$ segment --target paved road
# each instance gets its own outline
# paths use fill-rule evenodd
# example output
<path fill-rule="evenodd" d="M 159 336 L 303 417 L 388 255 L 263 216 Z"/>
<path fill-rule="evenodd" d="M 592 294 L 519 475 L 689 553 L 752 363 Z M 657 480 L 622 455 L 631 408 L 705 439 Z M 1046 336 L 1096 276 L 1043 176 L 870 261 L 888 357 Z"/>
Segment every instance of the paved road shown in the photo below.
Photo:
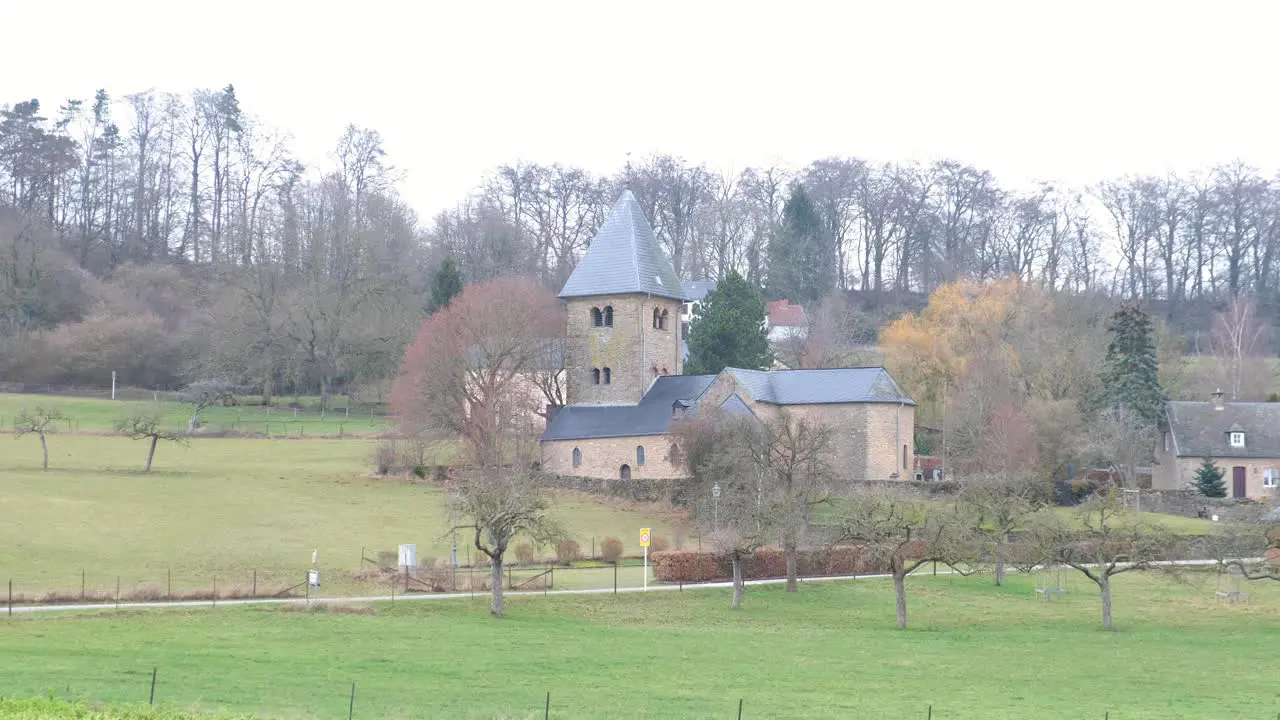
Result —
<path fill-rule="evenodd" d="M 124 609 L 172 608 L 208 608 L 224 606 L 304 604 L 313 603 L 360 603 L 402 601 L 438 601 L 489 597 L 486 591 L 478 593 L 423 593 L 393 596 L 389 595 L 342 597 L 227 599 L 215 601 L 134 602 L 79 604 L 20 605 L 7 609 L 10 614 L 50 612 L 79 612 Z M 711 589 L 732 587 L 731 581 L 682 585 L 654 584 L 647 588 L 637 587 L 603 588 L 539 591 L 507 591 L 504 597 L 580 595 Z M 802 579 L 804 583 L 835 581 L 886 579 L 890 574 L 811 577 Z M 1217 564 L 1212 560 L 1184 560 L 1156 564 L 1191 566 Z M 786 583 L 786 579 L 762 579 L 745 581 L 750 586 Z M 938 574 L 950 574 L 950 569 L 939 569 Z M 1252 558 L 1243 562 L 1260 562 L 1262 558 Z M 917 574 L 925 574 L 918 569 Z"/>

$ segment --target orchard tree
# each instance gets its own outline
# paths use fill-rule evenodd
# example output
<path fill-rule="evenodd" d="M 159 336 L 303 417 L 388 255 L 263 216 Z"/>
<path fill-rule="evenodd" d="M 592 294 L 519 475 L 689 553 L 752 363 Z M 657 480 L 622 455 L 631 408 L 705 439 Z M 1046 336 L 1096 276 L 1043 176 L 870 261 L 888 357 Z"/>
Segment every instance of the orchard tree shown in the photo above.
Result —
<path fill-rule="evenodd" d="M 209 379 L 195 382 L 189 385 L 181 394 L 183 400 L 192 404 L 194 409 L 188 423 L 187 433 L 191 434 L 195 432 L 199 425 L 199 416 L 204 409 L 217 404 L 235 402 L 234 386 L 225 380 L 217 379 Z"/>
<path fill-rule="evenodd" d="M 838 530 L 836 542 L 852 542 L 864 546 L 878 565 L 887 566 L 892 577 L 896 601 L 897 627 L 907 627 L 906 576 L 927 562 L 942 562 L 961 575 L 975 572 L 973 562 L 978 556 L 978 539 L 973 531 L 974 523 L 961 506 L 945 506 L 914 497 L 892 488 L 866 488 L 854 492 L 842 505 L 836 521 Z"/>
<path fill-rule="evenodd" d="M 1053 564 L 1065 565 L 1081 573 L 1099 588 L 1104 630 L 1113 630 L 1111 579 L 1124 572 L 1155 569 L 1159 561 L 1172 559 L 1170 555 L 1176 546 L 1174 537 L 1165 527 L 1152 522 L 1139 513 L 1123 507 L 1117 490 L 1111 488 L 1080 505 L 1069 520 L 1051 510 L 1036 513 L 1019 545 L 1023 568 L 1028 569 Z"/>
<path fill-rule="evenodd" d="M 467 460 L 478 467 L 503 464 L 503 438 L 536 435 L 543 422 L 539 413 L 556 399 L 544 396 L 548 391 L 535 377 L 546 369 L 549 345 L 565 335 L 565 320 L 555 296 L 534 282 L 519 278 L 499 278 L 469 285 L 445 307 L 423 320 L 414 340 L 406 350 L 392 393 L 392 410 L 402 431 L 411 437 L 438 436 L 462 439 Z"/>
<path fill-rule="evenodd" d="M 762 299 L 740 274 L 730 270 L 699 304 L 690 325 L 688 342 L 689 358 L 685 365 L 686 374 L 717 374 L 725 367 L 737 367 L 747 369 L 767 369 L 773 361 L 765 325 L 765 307 Z"/>
<path fill-rule="evenodd" d="M 16 416 L 14 428 L 16 439 L 28 434 L 36 434 L 39 438 L 42 450 L 42 469 L 48 471 L 48 453 L 46 437 L 47 432 L 55 428 L 57 422 L 68 420 L 66 416 L 55 408 L 38 406 L 32 412 L 24 409 Z"/>
<path fill-rule="evenodd" d="M 117 420 L 115 424 L 116 431 L 134 440 L 143 439 L 149 440 L 148 451 L 144 472 L 150 473 L 151 467 L 158 441 L 163 440 L 181 443 L 185 442 L 185 436 L 181 433 L 164 429 L 161 423 L 161 416 L 158 410 L 152 410 L 128 415 Z"/>
<path fill-rule="evenodd" d="M 563 531 L 551 515 L 552 505 L 551 497 L 527 462 L 518 462 L 507 466 L 495 465 L 477 468 L 464 474 L 452 488 L 451 508 L 454 517 L 463 519 L 467 524 L 453 529 L 466 529 L 472 531 L 474 546 L 491 560 L 491 615 L 501 617 L 504 610 L 504 569 L 505 555 L 514 539 L 519 535 L 528 538 L 537 546 L 550 545 L 563 536 Z"/>
<path fill-rule="evenodd" d="M 1194 480 L 1194 484 L 1201 494 L 1207 497 L 1218 498 L 1224 498 L 1228 494 L 1224 478 L 1225 472 L 1223 468 L 1218 467 L 1213 457 L 1205 457 L 1196 472 Z"/>

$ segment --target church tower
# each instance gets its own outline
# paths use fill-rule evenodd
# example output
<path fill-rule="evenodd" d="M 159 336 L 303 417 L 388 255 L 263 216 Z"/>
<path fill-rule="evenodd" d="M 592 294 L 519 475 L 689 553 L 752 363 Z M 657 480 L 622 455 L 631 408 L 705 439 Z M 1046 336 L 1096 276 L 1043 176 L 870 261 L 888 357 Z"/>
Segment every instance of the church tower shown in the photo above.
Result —
<path fill-rule="evenodd" d="M 638 403 L 657 376 L 682 374 L 679 310 L 685 298 L 682 285 L 630 189 L 623 193 L 589 245 L 588 250 L 558 295 L 567 301 L 568 321 L 566 350 L 567 402 L 571 405 L 630 405 Z"/>

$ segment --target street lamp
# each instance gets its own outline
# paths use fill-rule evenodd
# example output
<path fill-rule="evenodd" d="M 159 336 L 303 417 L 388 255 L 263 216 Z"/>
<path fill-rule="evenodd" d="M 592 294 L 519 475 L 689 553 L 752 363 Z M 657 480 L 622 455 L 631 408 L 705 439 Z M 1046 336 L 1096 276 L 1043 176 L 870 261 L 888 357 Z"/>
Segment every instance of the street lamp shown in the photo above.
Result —
<path fill-rule="evenodd" d="M 717 482 L 711 490 L 713 498 L 713 529 L 718 531 L 718 500 L 721 494 L 721 489 Z"/>

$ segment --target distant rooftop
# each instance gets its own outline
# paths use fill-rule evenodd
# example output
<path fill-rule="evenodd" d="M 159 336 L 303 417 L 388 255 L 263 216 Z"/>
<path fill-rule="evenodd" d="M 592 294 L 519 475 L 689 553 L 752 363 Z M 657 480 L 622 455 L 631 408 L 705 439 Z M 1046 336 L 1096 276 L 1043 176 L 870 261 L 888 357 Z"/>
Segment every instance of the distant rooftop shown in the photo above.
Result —
<path fill-rule="evenodd" d="M 789 299 L 781 299 L 765 303 L 769 327 L 807 327 L 807 320 L 803 306 L 790 303 Z"/>
<path fill-rule="evenodd" d="M 881 402 L 915 405 L 914 401 L 902 391 L 889 373 L 882 367 L 860 367 L 856 368 L 781 370 L 764 371 L 726 368 L 747 390 L 756 401 L 778 405 Z"/>
<path fill-rule="evenodd" d="M 685 295 L 685 299 L 690 302 L 697 302 L 703 300 L 710 291 L 714 290 L 717 285 L 717 280 L 685 280 L 682 285 Z"/>

